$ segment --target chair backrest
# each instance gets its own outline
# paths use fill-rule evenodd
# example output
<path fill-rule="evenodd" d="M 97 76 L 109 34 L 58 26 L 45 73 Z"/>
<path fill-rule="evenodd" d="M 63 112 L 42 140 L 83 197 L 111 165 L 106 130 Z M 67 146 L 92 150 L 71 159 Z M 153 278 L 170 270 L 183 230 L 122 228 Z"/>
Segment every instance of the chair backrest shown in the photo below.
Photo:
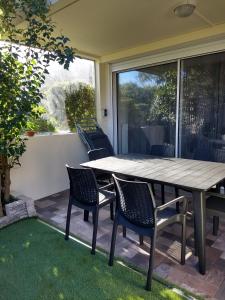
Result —
<path fill-rule="evenodd" d="M 88 151 L 88 156 L 90 161 L 99 159 L 110 156 L 110 152 L 109 154 L 108 149 L 104 148 L 98 148 L 100 149 L 96 149 Z"/>
<path fill-rule="evenodd" d="M 153 155 L 157 156 L 174 157 L 175 155 L 175 149 L 174 145 L 170 144 L 164 144 L 162 145 L 152 145 L 151 147 L 150 154 Z"/>
<path fill-rule="evenodd" d="M 86 122 L 85 125 L 81 124 L 76 124 L 76 128 L 79 135 L 81 139 L 84 143 L 86 146 L 88 150 L 92 150 L 100 148 L 106 148 L 110 156 L 114 155 L 114 151 L 110 142 L 107 135 L 105 134 L 96 121 L 95 120 L 95 124 L 93 124 L 93 119 L 92 121 L 88 126 Z"/>
<path fill-rule="evenodd" d="M 97 185 L 94 173 L 91 169 L 83 169 L 73 168 L 66 165 L 69 177 L 70 183 L 70 197 L 76 201 L 80 202 L 80 203 L 88 205 L 95 205 L 97 204 L 99 200 L 98 191 Z"/>
<path fill-rule="evenodd" d="M 114 180 L 116 189 L 117 197 L 117 208 L 120 214 L 130 222 L 135 225 L 151 228 L 155 227 L 155 203 L 152 192 L 150 192 L 150 188 L 147 182 L 141 182 L 129 181 L 121 179 L 113 175 Z"/>
<path fill-rule="evenodd" d="M 212 149 L 212 144 L 209 143 L 207 139 L 200 139 L 198 142 L 197 146 L 194 152 L 193 159 L 198 160 L 209 161 L 213 161 L 214 159 L 214 157 Z"/>
<path fill-rule="evenodd" d="M 225 149 L 221 148 L 221 150 L 219 147 L 218 149 L 214 149 L 213 154 L 213 159 L 216 163 L 217 162 L 225 163 Z"/>

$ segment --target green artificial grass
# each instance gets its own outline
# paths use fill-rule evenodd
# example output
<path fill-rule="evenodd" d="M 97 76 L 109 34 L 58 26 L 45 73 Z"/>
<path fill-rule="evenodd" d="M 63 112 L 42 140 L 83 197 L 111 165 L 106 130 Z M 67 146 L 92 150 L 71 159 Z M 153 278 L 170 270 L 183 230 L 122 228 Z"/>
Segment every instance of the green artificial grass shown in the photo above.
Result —
<path fill-rule="evenodd" d="M 152 292 L 148 292 L 144 290 L 146 278 L 143 274 L 137 272 L 115 261 L 113 268 L 108 266 L 108 258 L 101 253 L 97 252 L 95 256 L 90 254 L 90 249 L 83 244 L 73 240 L 65 241 L 63 235 L 36 219 L 30 219 L 21 221 L 0 231 L 0 299 L 9 300 L 71 300 L 77 299 L 94 300 L 121 300 L 168 299 L 179 300 L 183 298 L 161 283 L 153 280 L 153 285 Z"/>

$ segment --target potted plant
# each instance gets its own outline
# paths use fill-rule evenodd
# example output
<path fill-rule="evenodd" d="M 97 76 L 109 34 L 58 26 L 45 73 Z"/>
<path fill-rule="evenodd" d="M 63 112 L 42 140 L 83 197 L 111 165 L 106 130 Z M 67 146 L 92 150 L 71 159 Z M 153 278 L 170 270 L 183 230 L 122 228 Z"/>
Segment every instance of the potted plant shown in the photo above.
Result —
<path fill-rule="evenodd" d="M 28 137 L 32 137 L 36 134 L 34 133 L 37 132 L 37 126 L 34 122 L 30 121 L 27 122 L 26 130 L 26 134 Z"/>

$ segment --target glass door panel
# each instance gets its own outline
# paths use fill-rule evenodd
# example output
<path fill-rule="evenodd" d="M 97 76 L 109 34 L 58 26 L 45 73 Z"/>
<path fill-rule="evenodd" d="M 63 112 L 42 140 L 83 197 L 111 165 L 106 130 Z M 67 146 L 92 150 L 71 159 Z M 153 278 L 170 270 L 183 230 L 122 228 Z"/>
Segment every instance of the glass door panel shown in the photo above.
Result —
<path fill-rule="evenodd" d="M 218 53 L 183 60 L 181 66 L 181 80 L 180 103 L 180 124 L 179 139 L 180 153 L 181 157 L 188 158 L 211 161 L 220 161 L 225 162 L 225 53 Z"/>
<path fill-rule="evenodd" d="M 154 145 L 167 145 L 175 149 L 176 108 L 177 90 L 177 62 L 139 69 L 132 71 L 128 71 L 117 74 L 118 100 L 118 147 L 119 153 L 130 153 L 151 154 L 151 147 Z"/>

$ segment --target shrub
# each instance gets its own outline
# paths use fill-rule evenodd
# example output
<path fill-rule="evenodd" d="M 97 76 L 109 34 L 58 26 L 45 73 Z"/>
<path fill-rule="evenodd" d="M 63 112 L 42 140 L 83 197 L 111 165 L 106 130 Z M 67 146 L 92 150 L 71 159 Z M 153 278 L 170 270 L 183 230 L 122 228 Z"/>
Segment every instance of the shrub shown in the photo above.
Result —
<path fill-rule="evenodd" d="M 79 123 L 81 120 L 85 119 L 94 118 L 96 117 L 95 98 L 95 92 L 94 88 L 90 85 L 80 83 L 78 84 L 72 84 L 68 87 L 65 90 L 65 108 L 68 124 L 69 127 L 71 131 L 75 131 L 75 123 Z"/>

